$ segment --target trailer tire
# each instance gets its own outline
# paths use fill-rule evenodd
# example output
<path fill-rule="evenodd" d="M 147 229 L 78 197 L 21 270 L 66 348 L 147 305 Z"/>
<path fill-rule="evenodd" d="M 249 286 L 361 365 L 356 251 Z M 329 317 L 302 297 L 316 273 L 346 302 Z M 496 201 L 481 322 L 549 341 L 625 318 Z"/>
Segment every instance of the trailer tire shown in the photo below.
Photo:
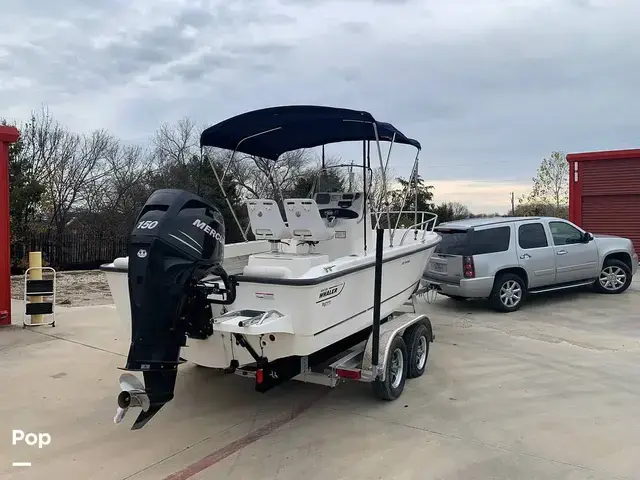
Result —
<path fill-rule="evenodd" d="M 406 343 L 408 351 L 408 365 L 407 378 L 411 379 L 422 376 L 426 368 L 429 351 L 430 336 L 429 331 L 424 324 L 420 323 L 412 326 L 405 333 L 406 339 Z"/>
<path fill-rule="evenodd" d="M 401 336 L 397 335 L 392 341 L 389 351 L 389 355 L 385 367 L 385 377 L 384 382 L 377 377 L 373 384 L 374 395 L 383 400 L 395 400 L 402 394 L 407 376 L 408 366 L 408 355 L 407 346 L 404 340 Z"/>

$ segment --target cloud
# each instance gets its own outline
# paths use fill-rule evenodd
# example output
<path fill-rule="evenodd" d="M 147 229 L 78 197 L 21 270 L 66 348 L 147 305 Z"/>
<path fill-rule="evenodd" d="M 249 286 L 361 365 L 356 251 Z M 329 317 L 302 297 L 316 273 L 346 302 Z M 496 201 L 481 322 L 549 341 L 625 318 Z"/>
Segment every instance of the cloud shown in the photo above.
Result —
<path fill-rule="evenodd" d="M 475 181 L 482 185 L 528 185 L 541 158 L 555 150 L 574 151 L 638 147 L 637 86 L 640 82 L 640 51 L 636 47 L 640 3 L 634 1 L 576 0 L 491 0 L 405 0 L 236 0 L 232 2 L 217 0 L 98 0 L 94 2 L 27 0 L 8 4 L 0 18 L 0 103 L 4 117 L 21 120 L 44 102 L 60 120 L 76 130 L 107 128 L 127 140 L 140 141 L 149 137 L 158 124 L 188 115 L 201 124 L 211 124 L 246 110 L 287 103 L 318 103 L 365 109 L 422 142 L 421 175 L 432 183 Z M 396 171 L 407 176 L 414 153 L 397 147 Z M 344 156 L 357 158 L 358 148 L 341 147 Z M 503 199 L 482 208 L 499 207 Z M 469 199 L 462 190 L 454 194 Z"/>

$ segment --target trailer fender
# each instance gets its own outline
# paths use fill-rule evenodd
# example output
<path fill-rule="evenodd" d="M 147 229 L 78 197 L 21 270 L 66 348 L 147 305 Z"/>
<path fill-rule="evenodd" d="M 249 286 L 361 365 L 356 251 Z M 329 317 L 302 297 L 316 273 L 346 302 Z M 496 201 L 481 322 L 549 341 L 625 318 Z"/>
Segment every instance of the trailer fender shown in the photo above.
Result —
<path fill-rule="evenodd" d="M 432 325 L 428 317 L 426 317 L 426 321 L 422 322 L 426 327 L 428 331 L 429 335 L 429 339 L 430 343 L 433 343 L 435 339 L 435 334 L 434 336 Z"/>
<path fill-rule="evenodd" d="M 362 370 L 365 372 L 370 372 L 373 377 L 377 377 L 384 382 L 386 373 L 385 366 L 388 360 L 391 344 L 394 338 L 398 335 L 402 336 L 407 328 L 419 323 L 423 323 L 430 332 L 431 341 L 433 341 L 432 325 L 428 317 L 423 314 L 406 313 L 384 323 L 380 326 L 379 349 L 378 357 L 379 364 L 375 372 L 372 363 L 372 334 L 370 334 L 366 344 L 362 364 Z"/>

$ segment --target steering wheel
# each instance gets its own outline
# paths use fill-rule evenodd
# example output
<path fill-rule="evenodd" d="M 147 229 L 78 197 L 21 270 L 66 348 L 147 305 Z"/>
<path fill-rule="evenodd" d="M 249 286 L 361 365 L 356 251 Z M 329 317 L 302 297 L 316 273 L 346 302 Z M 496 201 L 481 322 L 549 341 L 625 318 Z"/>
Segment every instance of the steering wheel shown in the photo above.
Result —
<path fill-rule="evenodd" d="M 327 219 L 328 217 L 348 219 L 354 219 L 358 218 L 358 214 L 352 210 L 341 208 L 328 208 L 319 210 L 320 215 L 323 219 Z"/>

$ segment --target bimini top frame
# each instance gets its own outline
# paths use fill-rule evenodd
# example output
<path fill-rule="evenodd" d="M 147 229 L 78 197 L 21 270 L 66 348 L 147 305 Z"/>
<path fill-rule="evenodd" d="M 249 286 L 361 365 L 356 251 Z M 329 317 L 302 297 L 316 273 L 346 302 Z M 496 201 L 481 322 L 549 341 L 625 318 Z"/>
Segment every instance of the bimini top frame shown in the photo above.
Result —
<path fill-rule="evenodd" d="M 406 136 L 391 124 L 377 121 L 369 112 L 334 107 L 305 105 L 292 105 L 266 108 L 243 113 L 223 121 L 204 130 L 200 137 L 200 148 L 211 147 L 233 151 L 227 166 L 220 177 L 213 163 L 211 165 L 221 190 L 245 241 L 247 237 L 223 188 L 224 178 L 237 152 L 276 161 L 282 154 L 291 151 L 350 141 L 363 141 L 363 169 L 365 203 L 368 196 L 364 169 L 370 170 L 369 154 L 364 155 L 364 145 L 372 140 L 376 142 L 382 176 L 383 198 L 386 198 L 386 172 L 391 152 L 391 147 L 385 164 L 383 160 L 380 142 L 385 141 L 413 146 L 417 151 L 412 171 L 412 184 L 417 182 L 418 158 L 421 147 L 419 142 Z M 393 245 L 393 231 L 389 240 Z"/>

